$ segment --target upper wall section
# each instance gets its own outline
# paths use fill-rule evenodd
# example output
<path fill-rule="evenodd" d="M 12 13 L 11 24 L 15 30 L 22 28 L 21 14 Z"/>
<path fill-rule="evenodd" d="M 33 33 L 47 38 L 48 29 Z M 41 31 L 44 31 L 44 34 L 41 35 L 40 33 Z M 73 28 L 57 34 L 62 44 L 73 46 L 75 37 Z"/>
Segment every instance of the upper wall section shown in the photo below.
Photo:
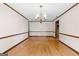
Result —
<path fill-rule="evenodd" d="M 73 34 L 71 35 L 79 36 L 79 31 L 78 33 L 79 29 L 79 26 L 78 28 L 79 22 L 79 4 L 73 8 L 62 16 L 61 16 L 59 20 L 60 20 L 60 32 L 68 34 Z"/>
<path fill-rule="evenodd" d="M 0 37 L 1 37 L 14 34 L 25 32 L 28 32 L 28 21 L 15 12 L 5 5 L 4 4 L 0 4 Z"/>

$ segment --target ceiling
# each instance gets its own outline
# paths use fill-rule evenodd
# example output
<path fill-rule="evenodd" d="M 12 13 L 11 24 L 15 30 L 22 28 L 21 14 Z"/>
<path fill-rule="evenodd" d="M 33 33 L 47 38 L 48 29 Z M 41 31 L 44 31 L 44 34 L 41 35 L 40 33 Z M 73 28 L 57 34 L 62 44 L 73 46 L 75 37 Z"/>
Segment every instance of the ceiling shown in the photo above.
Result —
<path fill-rule="evenodd" d="M 35 20 L 36 15 L 39 14 L 40 8 L 39 6 L 42 5 L 43 6 L 42 11 L 43 14 L 46 15 L 46 20 L 53 20 L 54 19 L 68 9 L 75 4 L 71 3 L 8 3 L 8 4 L 19 12 L 26 17 L 31 21 L 32 19 L 32 21 Z"/>

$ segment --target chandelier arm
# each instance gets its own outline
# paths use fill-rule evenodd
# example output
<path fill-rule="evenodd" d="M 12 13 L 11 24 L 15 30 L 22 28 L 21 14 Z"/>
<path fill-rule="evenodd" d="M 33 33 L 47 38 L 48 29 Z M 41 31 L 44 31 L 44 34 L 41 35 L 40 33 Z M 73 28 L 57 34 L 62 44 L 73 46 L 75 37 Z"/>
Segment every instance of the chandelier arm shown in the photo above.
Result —
<path fill-rule="evenodd" d="M 42 7 L 44 6 L 40 5 L 40 12 L 38 16 L 36 16 L 36 19 L 40 21 L 41 24 L 43 20 L 46 19 L 42 12 Z"/>

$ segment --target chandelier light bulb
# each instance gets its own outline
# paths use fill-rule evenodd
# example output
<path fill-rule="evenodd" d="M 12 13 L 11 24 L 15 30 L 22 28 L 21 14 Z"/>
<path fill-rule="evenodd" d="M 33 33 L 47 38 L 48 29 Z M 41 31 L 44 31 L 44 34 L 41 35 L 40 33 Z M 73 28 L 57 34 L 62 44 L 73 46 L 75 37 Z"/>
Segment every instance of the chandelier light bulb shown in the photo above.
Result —
<path fill-rule="evenodd" d="M 42 21 L 46 19 L 46 14 L 43 14 L 42 9 L 42 7 L 44 6 L 40 5 L 40 13 L 36 15 L 35 19 L 40 21 L 41 24 L 42 22 Z"/>

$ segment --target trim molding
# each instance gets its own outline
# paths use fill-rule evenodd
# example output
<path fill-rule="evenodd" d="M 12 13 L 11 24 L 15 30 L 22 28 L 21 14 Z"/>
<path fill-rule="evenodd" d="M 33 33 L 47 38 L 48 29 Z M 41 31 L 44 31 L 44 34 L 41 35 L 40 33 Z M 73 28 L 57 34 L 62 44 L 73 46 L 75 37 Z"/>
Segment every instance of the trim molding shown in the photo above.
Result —
<path fill-rule="evenodd" d="M 8 38 L 11 37 L 24 34 L 29 33 L 27 32 L 23 32 L 21 33 L 15 34 L 2 37 L 0 37 L 0 39 Z"/>
<path fill-rule="evenodd" d="M 78 38 L 79 40 L 79 36 L 71 35 L 71 34 L 59 33 L 59 34 L 71 37 Z"/>
<path fill-rule="evenodd" d="M 14 48 L 23 42 L 29 38 L 27 38 L 25 39 L 12 47 L 7 50 L 3 52 L 3 54 L 7 54 L 8 56 L 7 52 L 8 52 L 12 49 Z"/>
<path fill-rule="evenodd" d="M 39 21 L 28 21 L 31 22 L 41 22 Z M 41 21 L 44 22 L 53 22 L 51 21 Z"/>
<path fill-rule="evenodd" d="M 10 8 L 10 9 L 14 11 L 21 16 L 27 20 L 29 20 L 29 19 L 16 10 L 12 7 L 6 3 L 2 3 L 5 5 Z"/>
<path fill-rule="evenodd" d="M 77 5 L 79 4 L 79 3 L 77 3 L 75 4 L 67 10 L 60 15 L 58 16 L 54 19 L 53 18 L 53 22 L 60 17 L 73 8 Z"/>
<path fill-rule="evenodd" d="M 69 46 L 63 42 L 59 40 L 58 41 L 66 46 L 77 53 L 79 56 L 79 52 Z"/>
<path fill-rule="evenodd" d="M 32 37 L 53 37 L 54 39 L 54 36 L 29 36 Z"/>
<path fill-rule="evenodd" d="M 54 31 L 29 31 L 32 32 L 56 32 Z"/>

